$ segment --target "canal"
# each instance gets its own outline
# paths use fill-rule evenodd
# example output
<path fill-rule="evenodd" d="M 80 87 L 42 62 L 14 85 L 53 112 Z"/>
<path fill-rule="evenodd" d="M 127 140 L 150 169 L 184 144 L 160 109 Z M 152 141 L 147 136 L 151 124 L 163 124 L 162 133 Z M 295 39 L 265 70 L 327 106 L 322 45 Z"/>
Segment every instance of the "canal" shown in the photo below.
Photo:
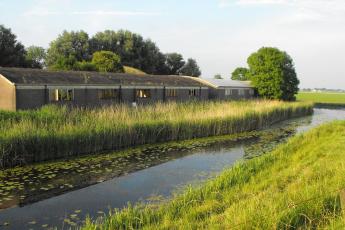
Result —
<path fill-rule="evenodd" d="M 285 121 L 261 131 L 250 132 L 244 135 L 232 135 L 145 146 L 111 154 L 103 154 L 52 162 L 5 170 L 0 175 L 0 229 L 48 229 L 54 226 L 60 229 L 67 229 L 72 226 L 80 225 L 87 215 L 94 219 L 104 215 L 114 208 L 122 208 L 129 203 L 146 202 L 159 202 L 177 193 L 186 186 L 191 184 L 197 186 L 207 179 L 217 176 L 221 171 L 237 162 L 261 155 L 271 150 L 280 143 L 292 136 L 326 122 L 338 119 L 345 119 L 345 110 L 315 109 L 314 115 Z"/>

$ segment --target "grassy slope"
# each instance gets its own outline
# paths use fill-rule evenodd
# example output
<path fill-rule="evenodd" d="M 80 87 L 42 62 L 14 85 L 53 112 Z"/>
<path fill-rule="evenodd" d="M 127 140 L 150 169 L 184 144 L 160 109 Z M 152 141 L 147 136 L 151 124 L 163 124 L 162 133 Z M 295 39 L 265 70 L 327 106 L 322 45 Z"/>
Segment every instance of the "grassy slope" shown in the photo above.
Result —
<path fill-rule="evenodd" d="M 145 75 L 146 73 L 138 69 L 132 67 L 126 66 L 124 66 L 124 72 L 128 74 L 132 74 Z"/>
<path fill-rule="evenodd" d="M 312 109 L 311 103 L 287 103 L 275 101 L 239 101 L 235 102 L 211 102 L 177 103 L 158 104 L 134 108 L 123 105 L 94 109 L 74 109 L 70 110 L 65 107 L 48 106 L 36 111 L 6 112 L 0 112 L 0 164 L 11 165 L 23 162 L 27 163 L 60 158 L 82 154 L 113 150 L 145 144 L 187 139 L 236 133 L 258 129 L 279 121 L 293 117 L 309 114 Z"/>
<path fill-rule="evenodd" d="M 154 208 L 148 206 L 129 208 L 109 217 L 95 225 L 88 221 L 85 229 L 118 229 L 122 228 L 167 229 L 194 229 L 201 228 L 240 229 L 252 229 L 317 228 L 339 228 L 344 227 L 342 222 L 338 189 L 345 187 L 345 137 L 345 121 L 324 125 L 305 134 L 292 138 L 288 143 L 284 144 L 270 154 L 241 163 L 226 171 L 200 188 L 191 188 L 166 203 Z"/>
<path fill-rule="evenodd" d="M 345 93 L 328 93 L 324 92 L 320 93 L 312 92 L 301 92 L 297 95 L 297 99 L 301 101 L 311 101 L 315 103 L 321 103 L 340 104 L 345 104 Z"/>

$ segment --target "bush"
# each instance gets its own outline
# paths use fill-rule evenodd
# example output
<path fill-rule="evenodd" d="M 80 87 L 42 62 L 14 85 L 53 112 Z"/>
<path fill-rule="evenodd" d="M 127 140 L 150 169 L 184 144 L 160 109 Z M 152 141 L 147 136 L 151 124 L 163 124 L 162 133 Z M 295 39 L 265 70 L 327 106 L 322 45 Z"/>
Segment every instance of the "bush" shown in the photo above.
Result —
<path fill-rule="evenodd" d="M 120 57 L 114 53 L 109 51 L 98 51 L 93 54 L 92 63 L 98 71 L 103 72 L 124 72 L 123 66 L 122 66 Z"/>

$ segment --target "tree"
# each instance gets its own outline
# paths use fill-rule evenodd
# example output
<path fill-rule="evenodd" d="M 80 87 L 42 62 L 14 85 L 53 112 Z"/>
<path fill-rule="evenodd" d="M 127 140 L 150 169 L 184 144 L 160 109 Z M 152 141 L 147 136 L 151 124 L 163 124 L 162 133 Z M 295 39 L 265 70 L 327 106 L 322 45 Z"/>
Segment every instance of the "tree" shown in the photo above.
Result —
<path fill-rule="evenodd" d="M 122 65 L 129 66 L 140 69 L 147 73 L 154 74 L 166 74 L 167 69 L 165 66 L 165 57 L 160 51 L 156 44 L 149 39 L 144 39 L 141 35 L 133 33 L 129 31 L 123 30 L 116 31 L 106 30 L 106 31 L 98 33 L 90 39 L 90 47 L 91 53 L 102 50 L 111 51 L 117 54 L 121 57 Z"/>
<path fill-rule="evenodd" d="M 220 75 L 222 74 L 216 74 L 214 77 L 214 79 L 222 79 L 224 78 Z"/>
<path fill-rule="evenodd" d="M 25 67 L 25 49 L 23 45 L 19 42 L 16 39 L 16 35 L 11 32 L 11 29 L 7 28 L 6 28 L 2 25 L 0 25 L 0 66 L 7 67 Z"/>
<path fill-rule="evenodd" d="M 166 64 L 168 71 L 167 75 L 168 74 L 173 75 L 177 75 L 179 74 L 181 69 L 185 64 L 185 62 L 182 55 L 177 53 L 170 53 L 166 54 Z"/>
<path fill-rule="evenodd" d="M 249 80 L 249 69 L 243 67 L 239 67 L 237 68 L 232 72 L 232 76 L 231 79 L 234 80 L 245 81 Z"/>
<path fill-rule="evenodd" d="M 47 52 L 47 64 L 49 68 L 66 70 L 73 69 L 73 67 L 77 62 L 88 61 L 90 60 L 91 56 L 89 53 L 89 38 L 87 33 L 83 31 L 75 31 L 77 32 L 72 31 L 70 32 L 64 31 L 58 38 L 50 43 L 50 46 Z"/>
<path fill-rule="evenodd" d="M 110 51 L 98 51 L 93 54 L 92 63 L 98 71 L 103 72 L 124 72 L 123 66 L 122 66 L 120 57 L 114 53 Z"/>
<path fill-rule="evenodd" d="M 188 62 L 180 69 L 179 73 L 183 75 L 195 77 L 199 77 L 201 75 L 201 71 L 195 59 L 190 58 L 186 61 Z"/>
<path fill-rule="evenodd" d="M 247 61 L 249 66 L 250 71 L 249 74 L 253 84 L 257 88 L 259 95 L 265 98 L 272 99 L 277 99 L 281 100 L 292 101 L 296 99 L 295 95 L 297 94 L 298 90 L 299 81 L 297 77 L 293 61 L 291 57 L 285 52 L 281 51 L 277 48 L 263 47 L 256 52 L 250 55 Z"/>
<path fill-rule="evenodd" d="M 31 46 L 26 49 L 26 55 L 25 55 L 27 66 L 31 68 L 37 68 L 42 69 L 45 65 L 46 52 L 44 48 L 37 46 Z"/>

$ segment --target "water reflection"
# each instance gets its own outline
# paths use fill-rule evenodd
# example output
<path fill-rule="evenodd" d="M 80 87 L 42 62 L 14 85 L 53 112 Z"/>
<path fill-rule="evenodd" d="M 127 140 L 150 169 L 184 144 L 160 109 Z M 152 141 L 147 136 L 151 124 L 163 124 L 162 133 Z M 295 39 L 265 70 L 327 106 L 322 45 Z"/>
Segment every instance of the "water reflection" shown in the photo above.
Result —
<path fill-rule="evenodd" d="M 198 183 L 216 175 L 225 168 L 244 158 L 253 158 L 271 150 L 278 144 L 284 141 L 291 136 L 327 121 L 338 119 L 345 119 L 345 110 L 333 110 L 317 109 L 313 116 L 291 120 L 277 124 L 268 129 L 258 132 L 252 132 L 245 135 L 216 137 L 192 140 L 144 147 L 125 151 L 120 154 L 106 154 L 62 161 L 3 171 L 0 175 L 0 209 L 0 223 L 4 229 L 48 228 L 53 225 L 61 228 L 78 224 L 84 219 L 86 214 L 96 217 L 103 214 L 111 208 L 121 208 L 129 202 L 147 201 L 149 197 L 154 200 L 159 196 L 165 197 L 187 184 Z M 7 208 L 18 205 L 19 207 Z"/>

